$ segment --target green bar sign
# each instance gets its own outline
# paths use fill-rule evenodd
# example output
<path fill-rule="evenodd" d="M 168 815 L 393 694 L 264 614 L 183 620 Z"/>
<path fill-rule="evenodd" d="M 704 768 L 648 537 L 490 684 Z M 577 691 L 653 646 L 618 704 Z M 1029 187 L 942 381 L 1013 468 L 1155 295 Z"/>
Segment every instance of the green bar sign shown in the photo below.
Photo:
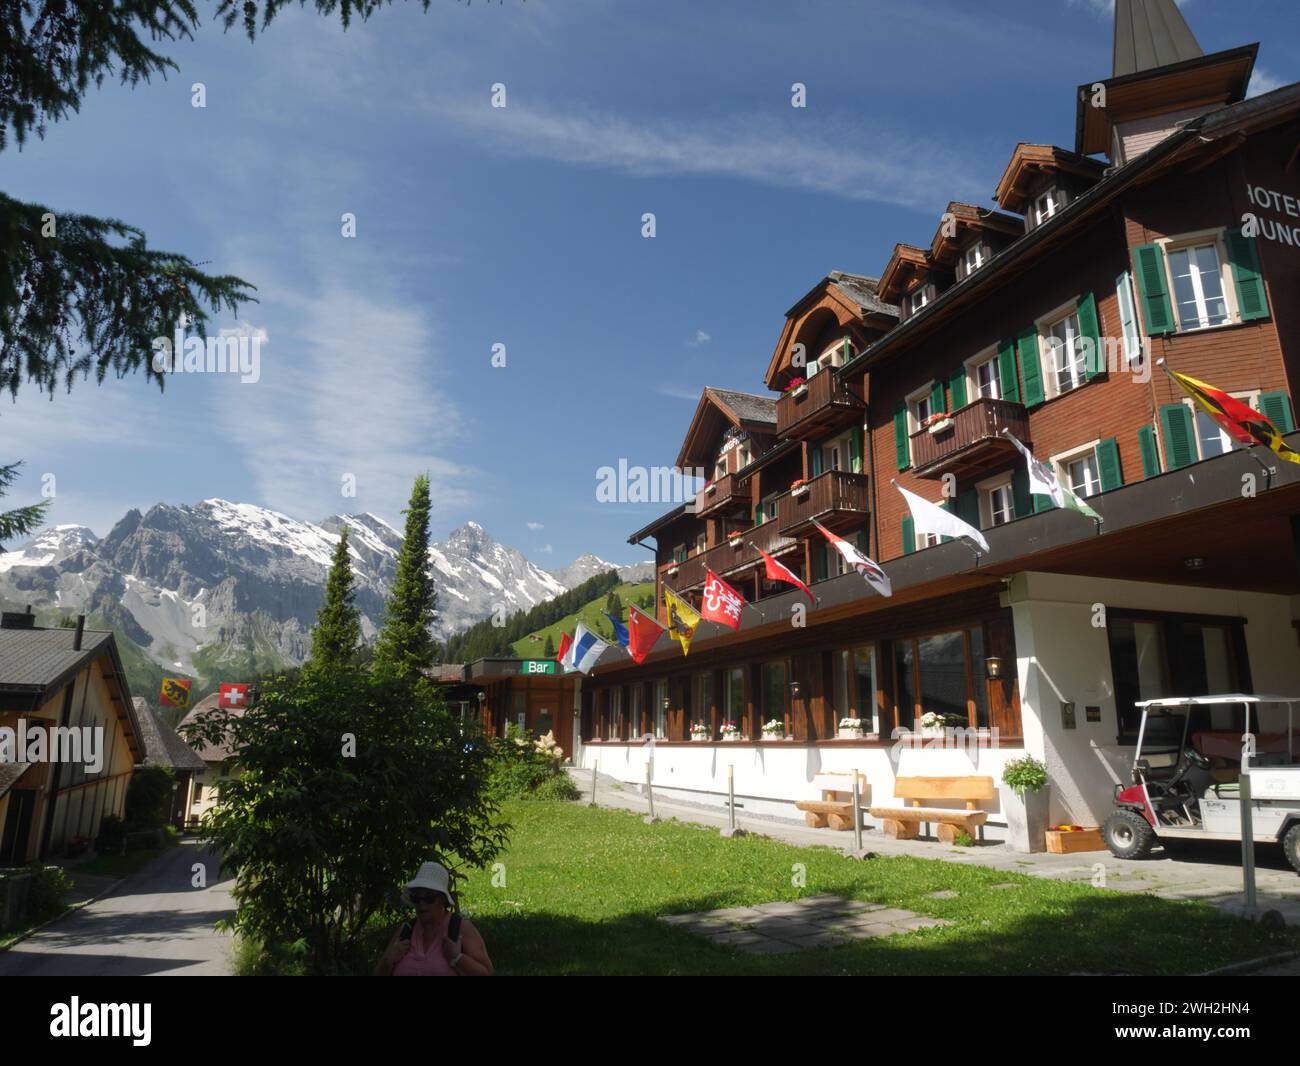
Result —
<path fill-rule="evenodd" d="M 553 660 L 524 660 L 521 664 L 521 673 L 531 675 L 552 674 L 556 674 L 556 662 Z"/>

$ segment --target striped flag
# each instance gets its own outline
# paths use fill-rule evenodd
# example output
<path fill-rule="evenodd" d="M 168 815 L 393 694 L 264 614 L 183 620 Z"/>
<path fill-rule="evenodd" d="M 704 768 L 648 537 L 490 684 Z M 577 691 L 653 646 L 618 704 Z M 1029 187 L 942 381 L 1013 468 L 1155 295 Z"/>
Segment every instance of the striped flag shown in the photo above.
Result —
<path fill-rule="evenodd" d="M 584 623 L 579 622 L 569 652 L 569 665 L 574 669 L 586 674 L 593 668 L 603 652 L 611 646 L 586 627 Z"/>
<path fill-rule="evenodd" d="M 1192 400 L 1239 443 L 1245 446 L 1261 445 L 1270 449 L 1286 461 L 1300 464 L 1300 455 L 1283 441 L 1281 431 L 1269 418 L 1215 387 L 1186 375 L 1170 370 L 1166 367 L 1166 371 Z"/>
<path fill-rule="evenodd" d="M 571 635 L 566 632 L 562 634 L 561 642 L 555 657 L 555 661 L 563 668 L 567 668 L 570 665 L 567 660 L 568 655 L 573 643 L 573 639 Z"/>

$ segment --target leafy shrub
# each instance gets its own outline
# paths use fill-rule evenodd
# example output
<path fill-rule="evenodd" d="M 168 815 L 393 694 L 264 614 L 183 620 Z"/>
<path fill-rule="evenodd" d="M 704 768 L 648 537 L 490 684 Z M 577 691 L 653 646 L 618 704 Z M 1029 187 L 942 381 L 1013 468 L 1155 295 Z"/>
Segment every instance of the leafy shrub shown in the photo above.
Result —
<path fill-rule="evenodd" d="M 139 768 L 132 774 L 126 797 L 125 808 L 126 822 L 136 828 L 160 827 L 168 821 L 175 782 L 173 772 L 169 768 L 155 766 Z"/>
<path fill-rule="evenodd" d="M 96 849 L 101 852 L 121 852 L 124 848 L 127 838 L 127 830 L 126 825 L 122 818 L 112 814 L 102 817 L 100 831 L 96 841 Z"/>
<path fill-rule="evenodd" d="M 545 781 L 530 795 L 532 799 L 542 800 L 574 801 L 580 799 L 581 793 L 567 773 L 562 773 Z"/>
<path fill-rule="evenodd" d="M 491 740 L 491 768 L 489 778 L 489 791 L 495 801 L 513 798 L 533 798 L 545 787 L 551 790 L 547 798 L 569 798 L 555 793 L 556 788 L 563 791 L 563 786 L 552 783 L 562 778 L 567 782 L 568 776 L 561 763 L 562 753 L 555 745 L 552 735 L 537 741 L 528 738 L 516 725 L 508 725 L 505 736 Z"/>
<path fill-rule="evenodd" d="M 72 883 L 64 868 L 56 866 L 46 866 L 40 863 L 33 863 L 28 868 L 33 875 L 26 906 L 27 917 L 31 922 L 39 923 L 59 915 L 66 907 L 65 897 L 72 887 Z"/>
<path fill-rule="evenodd" d="M 1026 755 L 1020 759 L 1008 762 L 1004 768 L 1001 779 L 1022 798 L 1027 791 L 1038 792 L 1047 784 L 1048 780 L 1045 764 L 1031 756 Z"/>

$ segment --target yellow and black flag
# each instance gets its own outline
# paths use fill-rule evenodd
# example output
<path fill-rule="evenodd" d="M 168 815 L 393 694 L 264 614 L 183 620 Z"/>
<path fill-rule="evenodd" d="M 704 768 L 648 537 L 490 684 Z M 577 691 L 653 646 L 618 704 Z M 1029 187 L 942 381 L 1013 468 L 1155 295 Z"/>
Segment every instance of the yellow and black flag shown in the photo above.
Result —
<path fill-rule="evenodd" d="M 1235 440 L 1245 446 L 1263 445 L 1287 461 L 1300 464 L 1300 454 L 1286 444 L 1278 427 L 1266 416 L 1215 387 L 1186 375 L 1167 370 L 1170 375 L 1190 398 Z"/>
<path fill-rule="evenodd" d="M 701 614 L 685 600 L 666 585 L 664 585 L 664 603 L 669 624 L 668 629 L 669 636 L 678 641 L 682 648 L 684 655 L 688 654 L 690 642 L 701 620 Z"/>

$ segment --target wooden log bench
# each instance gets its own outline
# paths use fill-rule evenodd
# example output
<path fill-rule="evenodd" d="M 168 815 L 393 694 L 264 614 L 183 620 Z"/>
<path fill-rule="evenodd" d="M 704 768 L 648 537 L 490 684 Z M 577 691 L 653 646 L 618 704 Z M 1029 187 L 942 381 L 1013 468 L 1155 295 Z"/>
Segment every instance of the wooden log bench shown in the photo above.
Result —
<path fill-rule="evenodd" d="M 821 790 L 822 800 L 804 800 L 795 802 L 796 808 L 805 812 L 806 823 L 813 828 L 828 827 L 835 830 L 848 830 L 853 828 L 853 817 L 852 794 L 853 786 L 851 773 L 823 773 L 814 776 L 813 785 Z M 866 776 L 858 773 L 859 800 L 866 792 L 867 781 Z"/>
<path fill-rule="evenodd" d="M 978 776 L 958 777 L 900 777 L 895 780 L 894 793 L 899 799 L 911 801 L 911 806 L 898 808 L 882 807 L 869 807 L 870 816 L 881 820 L 883 834 L 896 839 L 912 839 L 917 837 L 921 823 L 935 823 L 939 841 L 952 844 L 962 832 L 973 837 L 986 821 L 989 813 L 977 808 L 978 801 L 995 798 L 995 785 L 992 777 Z M 965 802 L 965 809 L 921 806 L 921 800 L 953 800 Z"/>

